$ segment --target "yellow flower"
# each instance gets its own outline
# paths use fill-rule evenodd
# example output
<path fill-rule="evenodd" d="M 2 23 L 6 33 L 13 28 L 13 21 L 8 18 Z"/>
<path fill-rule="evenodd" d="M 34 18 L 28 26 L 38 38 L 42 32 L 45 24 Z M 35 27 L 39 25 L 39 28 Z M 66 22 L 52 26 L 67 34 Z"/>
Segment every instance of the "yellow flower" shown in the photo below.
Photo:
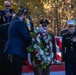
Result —
<path fill-rule="evenodd" d="M 46 67 L 46 65 L 44 65 L 41 67 L 45 69 Z"/>

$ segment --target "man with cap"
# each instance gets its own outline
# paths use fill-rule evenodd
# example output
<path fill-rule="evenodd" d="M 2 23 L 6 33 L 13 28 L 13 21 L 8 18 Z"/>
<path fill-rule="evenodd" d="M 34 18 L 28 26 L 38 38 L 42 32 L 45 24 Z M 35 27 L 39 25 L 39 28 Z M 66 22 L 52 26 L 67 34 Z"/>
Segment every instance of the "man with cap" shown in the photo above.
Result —
<path fill-rule="evenodd" d="M 68 32 L 68 28 L 66 26 L 66 28 L 61 30 L 60 33 L 60 35 L 61 37 Z M 76 19 L 75 21 L 75 33 L 76 31 Z M 67 21 L 69 21 L 68 19 Z"/>
<path fill-rule="evenodd" d="M 67 20 L 68 32 L 62 36 L 62 62 L 65 62 L 65 74 L 68 75 L 76 75 L 76 58 L 75 60 L 76 56 L 76 38 L 75 25 L 75 20 Z"/>
<path fill-rule="evenodd" d="M 31 41 L 31 37 L 30 37 L 26 23 L 24 23 L 24 20 L 26 15 L 25 8 L 23 7 L 21 8 L 20 8 L 16 15 L 16 17 L 14 17 L 14 18 L 11 22 L 8 29 L 8 39 L 6 43 L 4 48 L 4 52 L 3 53 L 9 57 L 6 59 L 10 61 L 9 68 L 10 66 L 9 71 L 9 75 L 21 75 L 22 73 L 22 67 L 24 63 L 26 56 L 26 47 L 28 46 L 27 43 L 28 45 Z"/>
<path fill-rule="evenodd" d="M 40 20 L 40 24 L 43 25 L 43 24 L 48 25 L 49 23 L 47 19 L 44 18 Z"/>
<path fill-rule="evenodd" d="M 51 63 L 45 68 L 41 68 L 41 67 L 36 65 L 36 62 L 32 62 L 34 66 L 34 75 L 50 75 Z M 44 19 L 43 18 L 40 22 L 41 26 L 40 25 L 39 31 L 44 34 L 46 34 L 48 32 L 47 29 L 49 24 L 48 20 Z M 52 45 L 52 50 L 54 54 L 54 58 L 52 59 L 55 59 L 56 52 L 56 48 L 55 43 L 54 36 L 51 32 L 50 34 L 51 40 L 50 38 Z M 33 54 L 32 56 L 34 56 Z M 33 59 L 33 58 L 32 57 L 32 59 Z"/>

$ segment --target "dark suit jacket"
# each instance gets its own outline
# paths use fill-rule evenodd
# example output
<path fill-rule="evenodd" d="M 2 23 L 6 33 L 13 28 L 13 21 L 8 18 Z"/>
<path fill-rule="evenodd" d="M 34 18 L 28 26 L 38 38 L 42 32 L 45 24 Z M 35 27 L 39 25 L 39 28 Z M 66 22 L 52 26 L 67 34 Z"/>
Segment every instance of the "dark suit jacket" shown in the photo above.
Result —
<path fill-rule="evenodd" d="M 7 35 L 9 24 L 2 24 L 4 25 L 0 25 L 0 60 L 3 60 L 3 50 L 7 40 Z"/>
<path fill-rule="evenodd" d="M 4 53 L 10 54 L 14 54 L 19 56 L 25 59 L 26 55 L 26 50 L 27 44 L 31 41 L 31 37 L 29 35 L 28 28 L 27 30 L 27 25 L 23 22 L 17 17 L 15 17 L 15 19 L 11 22 L 9 27 L 8 30 L 8 40 L 6 44 L 4 49 Z"/>

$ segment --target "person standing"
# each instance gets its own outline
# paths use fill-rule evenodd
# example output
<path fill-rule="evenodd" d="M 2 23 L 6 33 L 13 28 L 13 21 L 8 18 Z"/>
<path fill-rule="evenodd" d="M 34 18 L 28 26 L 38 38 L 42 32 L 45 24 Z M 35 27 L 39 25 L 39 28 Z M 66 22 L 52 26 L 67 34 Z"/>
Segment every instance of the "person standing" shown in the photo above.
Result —
<path fill-rule="evenodd" d="M 10 63 L 9 68 L 10 66 L 9 71 L 9 75 L 21 75 L 22 73 L 22 67 L 24 63 L 26 57 L 26 53 L 27 43 L 28 45 L 31 41 L 31 38 L 29 34 L 27 26 L 24 22 L 25 16 L 26 16 L 25 9 L 24 8 L 20 9 L 17 13 L 16 16 L 11 22 L 8 29 L 8 39 L 6 43 L 4 48 L 4 52 L 2 52 L 8 56 L 8 59 L 6 60 L 10 60 Z"/>
<path fill-rule="evenodd" d="M 15 13 L 15 11 L 9 7 L 11 6 L 11 5 L 9 1 L 5 1 L 4 4 L 3 15 L 5 19 L 5 23 L 9 23 L 12 19 L 12 17 Z"/>
<path fill-rule="evenodd" d="M 25 21 L 27 25 L 29 32 L 34 32 L 34 27 L 33 22 L 30 16 L 30 12 L 28 12 L 28 8 L 25 10 L 27 10 L 27 14 L 26 21 Z M 27 53 L 27 58 L 26 59 L 29 63 L 31 66 L 31 54 L 29 53 Z"/>
<path fill-rule="evenodd" d="M 51 60 L 50 63 L 50 64 L 45 67 L 47 68 L 43 68 L 35 64 L 38 62 L 32 62 L 32 63 L 34 66 L 34 75 L 50 75 L 51 64 Z M 47 29 L 49 24 L 48 20 L 44 19 L 43 18 L 40 22 L 41 26 L 40 25 L 39 31 L 44 34 L 47 33 Z M 55 57 L 56 53 L 56 48 L 55 43 L 54 36 L 51 32 L 50 34 L 51 40 L 50 38 L 52 45 L 52 49 L 54 53 L 54 58 L 53 59 L 57 58 Z M 32 54 L 32 60 L 33 58 L 34 54 L 33 56 Z"/>
<path fill-rule="evenodd" d="M 34 31 L 34 27 L 32 19 L 30 16 L 31 12 L 29 12 L 28 6 L 26 9 L 27 13 L 26 21 L 27 25 L 28 28 L 30 32 L 33 32 Z"/>
<path fill-rule="evenodd" d="M 6 61 L 7 56 L 3 54 L 4 47 L 6 42 L 8 38 L 7 35 L 9 24 L 3 24 L 1 25 L 0 26 L 0 75 L 8 75 L 8 70 L 9 66 L 8 68 L 9 64 L 9 61 Z"/>
<path fill-rule="evenodd" d="M 62 37 L 62 62 L 65 63 L 65 74 L 68 75 L 76 75 L 76 58 L 75 60 L 76 56 L 76 38 L 75 25 L 75 20 L 67 20 L 68 32 L 69 33 L 64 34 Z"/>

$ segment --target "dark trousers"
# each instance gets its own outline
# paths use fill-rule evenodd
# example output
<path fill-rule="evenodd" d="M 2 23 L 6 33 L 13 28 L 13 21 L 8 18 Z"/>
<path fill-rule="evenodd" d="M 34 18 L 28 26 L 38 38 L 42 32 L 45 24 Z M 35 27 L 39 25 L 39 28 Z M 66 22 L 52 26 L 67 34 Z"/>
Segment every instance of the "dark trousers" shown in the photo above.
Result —
<path fill-rule="evenodd" d="M 65 71 L 66 75 L 76 75 L 76 64 L 65 64 Z"/>
<path fill-rule="evenodd" d="M 35 66 L 34 69 L 34 75 L 50 75 L 50 68 L 51 70 L 50 66 L 45 67 L 47 68 L 42 68 L 38 66 Z"/>
<path fill-rule="evenodd" d="M 9 75 L 9 65 L 10 63 L 8 59 L 7 61 L 8 56 L 7 55 L 3 55 L 2 59 L 0 61 L 0 75 Z"/>
<path fill-rule="evenodd" d="M 24 61 L 24 59 L 19 56 L 15 55 L 13 55 L 10 60 L 11 64 L 10 62 L 10 66 L 9 75 L 21 75 L 22 73 L 22 68 Z"/>

